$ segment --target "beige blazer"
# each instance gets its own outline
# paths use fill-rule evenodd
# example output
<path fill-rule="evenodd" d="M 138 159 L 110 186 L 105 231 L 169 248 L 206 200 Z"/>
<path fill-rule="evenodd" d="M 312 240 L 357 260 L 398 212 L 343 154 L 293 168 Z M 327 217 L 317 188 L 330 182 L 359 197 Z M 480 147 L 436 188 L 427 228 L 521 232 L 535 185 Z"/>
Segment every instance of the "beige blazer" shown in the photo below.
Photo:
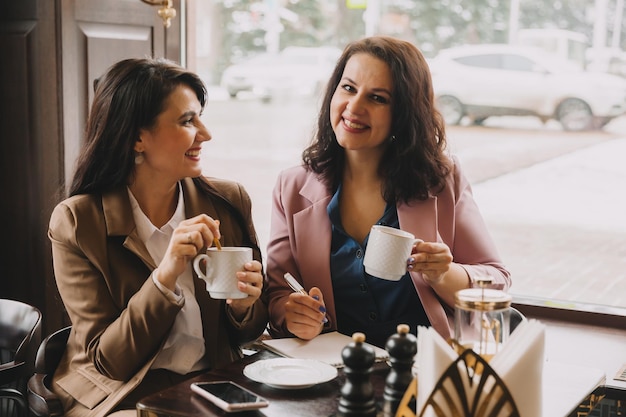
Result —
<path fill-rule="evenodd" d="M 141 382 L 164 341 L 181 307 L 170 302 L 153 283 L 151 273 L 157 266 L 138 237 L 126 186 L 101 195 L 78 195 L 61 202 L 53 211 L 49 226 L 56 282 L 72 326 L 67 348 L 53 379 L 53 389 L 61 398 L 67 416 L 105 416 Z M 206 180 L 219 196 L 210 195 L 201 189 L 189 178 L 181 182 L 187 218 L 203 213 L 221 221 L 220 228 L 225 246 L 254 246 L 254 258 L 260 261 L 261 257 L 251 216 L 251 201 L 241 184 L 217 179 Z M 215 300 L 209 297 L 203 281 L 194 276 L 196 298 L 200 307 L 206 344 L 206 357 L 213 368 L 225 365 L 241 357 L 240 344 L 253 340 L 264 331 L 267 321 L 267 309 L 264 302 L 259 299 L 241 323 L 233 319 L 224 300 Z M 233 207 L 241 213 L 241 221 L 237 221 L 233 214 Z"/>
<path fill-rule="evenodd" d="M 327 329 L 336 330 L 335 304 L 330 272 L 331 225 L 327 212 L 327 206 L 332 196 L 314 174 L 300 166 L 286 170 L 280 174 L 274 189 L 270 238 L 267 251 L 267 294 L 269 298 L 270 320 L 270 333 L 276 337 L 292 336 L 285 326 L 284 306 L 291 291 L 284 281 L 283 274 L 288 272 L 301 279 L 306 290 L 316 285 L 323 292 L 329 320 Z M 452 171 L 446 181 L 446 189 L 424 201 L 415 201 L 397 206 L 400 228 L 425 241 L 441 241 L 449 246 L 455 261 L 463 266 L 471 278 L 488 275 L 494 279 L 493 287 L 507 290 L 511 284 L 510 275 L 503 264 L 472 195 L 471 187 L 461 170 L 455 157 Z M 435 292 L 424 280 L 419 272 L 410 272 L 414 286 L 432 326 L 446 339 L 452 335 L 453 308 L 443 304 Z"/>

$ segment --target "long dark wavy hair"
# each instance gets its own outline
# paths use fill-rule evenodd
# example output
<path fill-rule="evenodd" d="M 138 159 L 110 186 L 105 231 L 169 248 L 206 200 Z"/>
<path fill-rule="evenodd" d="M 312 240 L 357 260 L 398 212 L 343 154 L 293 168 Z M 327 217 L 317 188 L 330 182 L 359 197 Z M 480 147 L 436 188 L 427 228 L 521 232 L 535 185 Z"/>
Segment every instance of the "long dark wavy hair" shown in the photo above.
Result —
<path fill-rule="evenodd" d="M 341 180 L 345 161 L 345 151 L 338 143 L 330 121 L 330 103 L 343 75 L 347 61 L 355 54 L 364 53 L 384 61 L 390 68 L 393 82 L 391 134 L 395 137 L 387 148 L 379 166 L 379 172 L 383 178 L 383 198 L 389 203 L 407 202 L 413 199 L 424 200 L 444 187 L 445 179 L 451 169 L 449 159 L 445 154 L 446 142 L 444 120 L 435 107 L 433 89 L 429 67 L 422 53 L 411 43 L 391 37 L 376 36 L 362 39 L 348 44 L 339 59 L 328 83 L 318 117 L 317 128 L 311 144 L 303 151 L 302 158 L 305 166 L 319 175 L 331 193 L 336 190 Z"/>
<path fill-rule="evenodd" d="M 201 79 L 195 74 L 168 60 L 145 58 L 122 60 L 111 66 L 103 76 L 97 80 L 93 102 L 87 122 L 85 139 L 68 192 L 70 196 L 78 194 L 99 193 L 127 184 L 135 168 L 135 160 L 134 146 L 139 137 L 140 129 L 148 129 L 154 126 L 158 115 L 163 111 L 166 99 L 181 84 L 190 87 L 195 93 L 203 109 L 207 98 L 207 90 Z"/>

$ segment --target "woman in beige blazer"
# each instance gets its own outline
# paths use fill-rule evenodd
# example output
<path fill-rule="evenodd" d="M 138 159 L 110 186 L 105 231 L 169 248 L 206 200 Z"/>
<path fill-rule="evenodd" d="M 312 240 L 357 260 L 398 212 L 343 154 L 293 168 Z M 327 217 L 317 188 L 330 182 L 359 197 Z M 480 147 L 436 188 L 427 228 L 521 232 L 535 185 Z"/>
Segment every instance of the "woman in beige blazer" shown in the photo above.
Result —
<path fill-rule="evenodd" d="M 206 87 L 195 74 L 165 60 L 129 59 L 114 64 L 98 82 L 87 126 L 85 145 L 79 158 L 67 199 L 58 205 L 51 216 L 49 230 L 57 285 L 72 325 L 66 351 L 53 377 L 53 389 L 61 397 L 66 416 L 102 416 L 134 409 L 137 399 L 209 369 L 219 367 L 241 357 L 241 345 L 262 335 L 267 322 L 267 309 L 260 297 L 263 289 L 261 256 L 251 216 L 251 204 L 248 194 L 239 183 L 201 176 L 200 157 L 202 145 L 212 137 L 199 118 L 206 102 Z M 213 243 L 214 238 L 220 239 L 222 246 L 251 246 L 255 257 L 237 276 L 239 289 L 249 295 L 246 299 L 220 300 L 211 298 L 190 264 L 196 254 Z"/>
<path fill-rule="evenodd" d="M 446 152 L 446 139 L 443 119 L 436 110 L 429 69 L 420 51 L 409 42 L 387 37 L 370 37 L 348 44 L 338 61 L 327 87 L 320 109 L 315 137 L 303 154 L 303 165 L 282 172 L 274 188 L 271 230 L 267 253 L 267 271 L 271 334 L 276 337 L 294 336 L 311 340 L 323 331 L 338 330 L 349 335 L 357 331 L 365 333 L 368 341 L 382 347 L 400 323 L 409 324 L 414 334 L 418 325 L 432 326 L 445 338 L 450 337 L 455 291 L 470 287 L 477 278 L 490 277 L 494 287 L 507 290 L 511 283 L 509 273 L 503 264 L 472 196 L 471 188 L 457 159 Z M 363 261 L 370 230 L 375 223 L 410 231 L 419 239 L 407 261 L 407 273 L 398 281 L 386 281 L 365 273 Z M 302 283 L 309 295 L 293 293 L 282 277 L 287 271 Z"/>

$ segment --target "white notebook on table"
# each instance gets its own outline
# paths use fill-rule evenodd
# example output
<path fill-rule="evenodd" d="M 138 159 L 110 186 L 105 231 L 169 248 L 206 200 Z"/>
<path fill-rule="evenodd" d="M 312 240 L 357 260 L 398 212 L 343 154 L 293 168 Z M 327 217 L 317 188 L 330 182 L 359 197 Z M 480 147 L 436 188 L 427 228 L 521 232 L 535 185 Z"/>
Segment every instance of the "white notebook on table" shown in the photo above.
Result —
<path fill-rule="evenodd" d="M 341 355 L 343 348 L 352 342 L 351 337 L 335 331 L 319 335 L 313 339 L 308 341 L 297 338 L 291 338 L 269 339 L 262 341 L 263 345 L 269 350 L 286 357 L 301 359 L 312 359 L 321 361 L 336 367 L 343 367 L 343 361 Z M 387 351 L 366 342 L 364 344 L 369 346 L 374 349 L 376 361 L 386 361 L 389 357 Z"/>

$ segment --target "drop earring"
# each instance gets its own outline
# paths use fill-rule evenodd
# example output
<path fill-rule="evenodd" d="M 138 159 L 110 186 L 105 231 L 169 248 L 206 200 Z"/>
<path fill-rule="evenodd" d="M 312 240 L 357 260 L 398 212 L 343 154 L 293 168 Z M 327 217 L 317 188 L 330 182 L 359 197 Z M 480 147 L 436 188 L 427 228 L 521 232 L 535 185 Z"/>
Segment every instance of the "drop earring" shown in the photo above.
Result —
<path fill-rule="evenodd" d="M 392 135 L 390 138 L 390 142 L 395 142 L 396 138 L 395 135 Z"/>
<path fill-rule="evenodd" d="M 144 161 L 144 156 L 142 152 L 136 152 L 134 161 L 136 165 L 142 164 Z"/>

